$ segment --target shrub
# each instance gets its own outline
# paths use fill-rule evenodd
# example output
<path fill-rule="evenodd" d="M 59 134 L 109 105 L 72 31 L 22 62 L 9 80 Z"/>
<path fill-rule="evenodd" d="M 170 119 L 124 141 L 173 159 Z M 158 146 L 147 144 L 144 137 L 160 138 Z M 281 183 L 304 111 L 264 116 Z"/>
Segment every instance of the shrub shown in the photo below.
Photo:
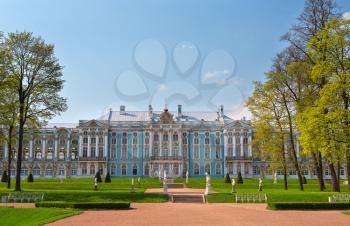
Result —
<path fill-rule="evenodd" d="M 64 208 L 85 209 L 111 209 L 115 210 L 122 209 L 129 209 L 130 207 L 130 203 L 126 202 L 65 202 L 55 201 L 53 202 L 36 202 L 35 205 L 36 207 L 55 208 Z"/>
<path fill-rule="evenodd" d="M 268 203 L 268 205 L 269 209 L 278 210 L 335 210 L 339 210 L 350 209 L 350 202 L 345 203 L 345 202 L 338 203 L 318 202 L 313 203 L 291 202 L 276 202 L 274 203 Z"/>
<path fill-rule="evenodd" d="M 97 178 L 97 182 L 102 182 L 102 180 L 100 172 L 99 171 L 95 174 L 95 178 Z"/>
<path fill-rule="evenodd" d="M 302 176 L 302 182 L 303 184 L 307 184 L 307 180 L 305 176 Z"/>
<path fill-rule="evenodd" d="M 111 183 L 111 178 L 109 172 L 107 172 L 105 179 L 105 183 Z"/>
<path fill-rule="evenodd" d="M 225 177 L 225 178 L 224 182 L 227 183 L 231 183 L 231 179 L 229 175 L 229 173 L 227 173 Z"/>
<path fill-rule="evenodd" d="M 8 177 L 6 169 L 5 172 L 4 170 L 1 178 L 1 182 L 7 182 L 8 181 Z"/>
<path fill-rule="evenodd" d="M 28 184 L 29 183 L 33 183 L 34 181 L 33 175 L 30 173 L 27 179 Z"/>
<path fill-rule="evenodd" d="M 243 179 L 241 173 L 242 172 L 238 172 L 237 178 L 236 181 L 237 184 L 243 184 Z"/>

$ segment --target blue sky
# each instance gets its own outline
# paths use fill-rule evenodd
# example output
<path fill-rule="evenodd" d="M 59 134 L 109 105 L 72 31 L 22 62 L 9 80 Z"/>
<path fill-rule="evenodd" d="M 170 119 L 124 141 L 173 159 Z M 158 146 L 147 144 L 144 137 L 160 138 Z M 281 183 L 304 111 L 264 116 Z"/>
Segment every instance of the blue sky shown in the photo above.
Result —
<path fill-rule="evenodd" d="M 118 109 L 121 104 L 126 105 L 127 110 L 147 110 L 148 104 L 152 104 L 155 110 L 162 110 L 166 97 L 170 110 L 176 110 L 176 104 L 182 104 L 184 111 L 216 110 L 222 103 L 225 107 L 225 111 L 232 111 L 236 119 L 247 114 L 241 107 L 245 99 L 252 91 L 252 80 L 264 80 L 264 73 L 271 67 L 271 61 L 277 52 L 281 51 L 285 45 L 280 38 L 296 21 L 303 8 L 303 0 L 271 0 L 267 1 L 255 0 L 212 1 L 206 0 L 185 0 L 171 1 L 157 0 L 129 1 L 125 0 L 111 1 L 72 1 L 66 0 L 54 1 L 35 0 L 31 1 L 1 1 L 0 30 L 6 33 L 25 30 L 41 36 L 46 42 L 55 44 L 55 52 L 64 68 L 65 85 L 62 95 L 68 98 L 69 110 L 50 121 L 59 122 L 76 122 L 80 119 L 90 119 L 97 118 L 110 108 Z M 350 1 L 338 0 L 337 3 L 342 7 L 342 11 L 350 11 Z"/>

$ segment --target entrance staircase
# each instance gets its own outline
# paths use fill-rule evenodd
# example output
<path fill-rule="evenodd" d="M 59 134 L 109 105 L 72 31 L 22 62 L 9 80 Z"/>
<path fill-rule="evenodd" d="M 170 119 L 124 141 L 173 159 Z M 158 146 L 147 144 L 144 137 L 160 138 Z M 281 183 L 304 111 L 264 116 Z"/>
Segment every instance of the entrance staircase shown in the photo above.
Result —
<path fill-rule="evenodd" d="M 205 203 L 206 201 L 204 194 L 171 194 L 170 196 L 170 200 L 174 203 Z"/>

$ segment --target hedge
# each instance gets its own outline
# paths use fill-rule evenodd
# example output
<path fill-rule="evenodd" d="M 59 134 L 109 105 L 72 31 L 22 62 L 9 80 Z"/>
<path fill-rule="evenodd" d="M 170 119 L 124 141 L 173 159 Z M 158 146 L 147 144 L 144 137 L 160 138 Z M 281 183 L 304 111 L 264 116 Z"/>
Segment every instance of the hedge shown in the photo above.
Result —
<path fill-rule="evenodd" d="M 36 202 L 35 205 L 36 207 L 57 208 L 64 208 L 85 209 L 114 209 L 112 210 L 121 209 L 129 209 L 130 207 L 130 203 L 124 202 L 67 202 L 51 201 L 48 201 L 44 202 Z"/>
<path fill-rule="evenodd" d="M 273 203 L 268 203 L 268 207 L 269 209 L 278 210 L 339 210 L 350 209 L 350 202 L 329 203 L 327 202 L 317 202 L 311 203 L 313 202 L 308 203 L 296 202 L 271 202 Z"/>

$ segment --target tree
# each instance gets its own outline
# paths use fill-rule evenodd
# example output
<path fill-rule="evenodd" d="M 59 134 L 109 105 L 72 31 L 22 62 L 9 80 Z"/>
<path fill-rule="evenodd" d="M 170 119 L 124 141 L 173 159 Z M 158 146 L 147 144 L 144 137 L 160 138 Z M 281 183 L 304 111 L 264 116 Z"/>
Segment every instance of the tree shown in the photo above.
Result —
<path fill-rule="evenodd" d="M 105 179 L 105 183 L 111 183 L 111 178 L 109 172 L 107 172 Z"/>
<path fill-rule="evenodd" d="M 238 172 L 237 178 L 236 181 L 237 184 L 243 184 L 243 179 L 241 173 L 242 172 Z"/>
<path fill-rule="evenodd" d="M 224 182 L 227 183 L 231 183 L 231 179 L 230 178 L 229 173 L 226 173 L 225 179 Z"/>
<path fill-rule="evenodd" d="M 255 129 L 255 136 L 253 142 L 259 151 L 259 155 L 270 163 L 270 169 L 282 169 L 284 177 L 284 189 L 288 190 L 287 171 L 287 160 L 285 147 L 286 139 L 286 122 L 283 108 L 276 100 L 274 90 L 270 88 L 271 83 L 267 83 L 263 84 L 259 82 L 255 82 L 255 86 L 253 94 L 247 101 L 247 105 L 252 115 L 252 123 Z"/>
<path fill-rule="evenodd" d="M 100 172 L 99 171 L 95 174 L 95 178 L 97 178 L 97 182 L 102 182 L 102 180 Z"/>
<path fill-rule="evenodd" d="M 1 182 L 7 182 L 8 181 L 8 177 L 7 172 L 8 171 L 4 170 L 1 178 Z"/>
<path fill-rule="evenodd" d="M 9 33 L 5 39 L 4 46 L 5 51 L 9 53 L 10 57 L 9 62 L 4 66 L 7 79 L 14 83 L 13 95 L 17 95 L 18 123 L 18 144 L 17 153 L 16 176 L 16 182 L 15 191 L 21 191 L 21 180 L 20 175 L 23 151 L 23 139 L 25 126 L 28 121 L 37 121 L 50 119 L 54 116 L 67 109 L 66 99 L 60 96 L 59 92 L 62 90 L 64 81 L 62 79 L 62 66 L 58 63 L 58 59 L 54 55 L 54 46 L 50 44 L 46 44 L 41 37 L 34 37 L 32 33 L 28 32 L 18 32 L 14 33 Z"/>
<path fill-rule="evenodd" d="M 31 173 L 28 175 L 27 182 L 29 183 L 33 183 L 34 181 L 33 175 Z"/>

